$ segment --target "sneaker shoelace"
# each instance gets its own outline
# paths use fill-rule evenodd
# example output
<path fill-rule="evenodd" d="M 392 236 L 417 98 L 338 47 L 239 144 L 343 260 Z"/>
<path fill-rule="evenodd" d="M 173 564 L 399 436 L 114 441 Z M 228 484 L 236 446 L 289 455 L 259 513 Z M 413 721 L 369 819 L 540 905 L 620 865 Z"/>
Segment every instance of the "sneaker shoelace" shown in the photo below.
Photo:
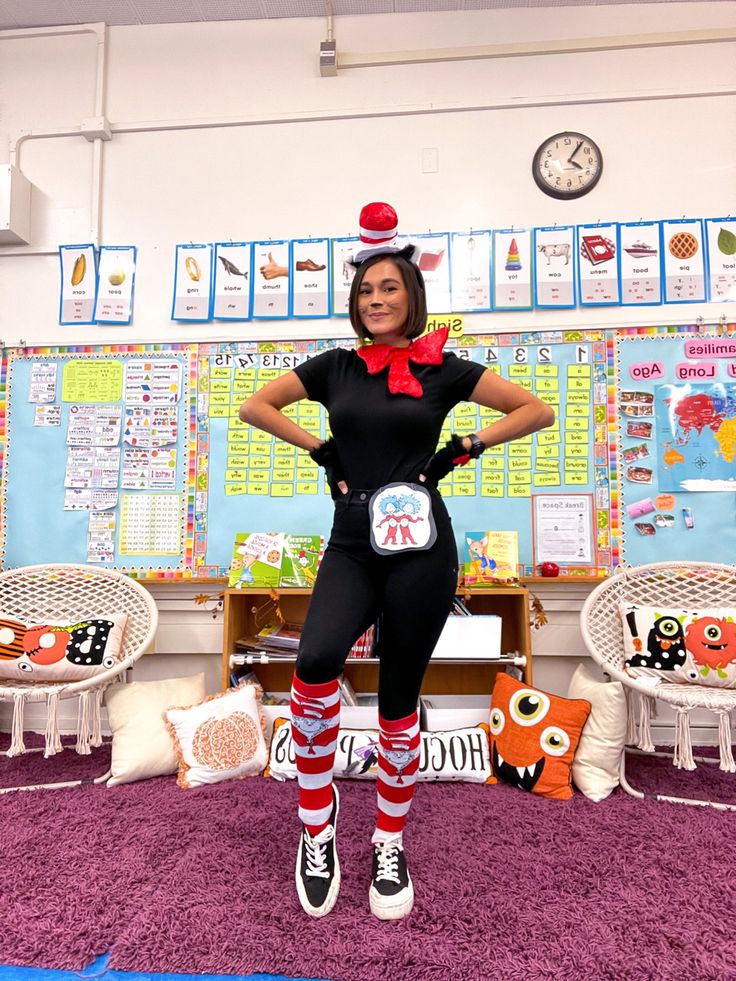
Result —
<path fill-rule="evenodd" d="M 399 848 L 397 844 L 393 842 L 376 845 L 377 852 L 378 872 L 377 870 L 376 881 L 385 880 L 399 885 L 398 864 Z"/>
<path fill-rule="evenodd" d="M 308 831 L 304 828 L 304 840 L 307 857 L 305 874 L 310 877 L 317 877 L 328 878 L 330 874 L 326 862 L 326 847 L 334 837 L 334 825 L 329 825 L 316 836 L 310 835 Z"/>

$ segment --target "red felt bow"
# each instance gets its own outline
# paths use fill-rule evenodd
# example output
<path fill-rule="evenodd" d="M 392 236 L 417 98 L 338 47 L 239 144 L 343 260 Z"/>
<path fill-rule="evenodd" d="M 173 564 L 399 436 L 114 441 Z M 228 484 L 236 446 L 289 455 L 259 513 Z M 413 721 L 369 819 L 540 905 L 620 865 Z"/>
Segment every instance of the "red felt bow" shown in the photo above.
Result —
<path fill-rule="evenodd" d="M 417 364 L 441 364 L 443 359 L 442 351 L 449 333 L 449 328 L 442 328 L 421 337 L 404 349 L 385 344 L 374 344 L 359 348 L 356 354 L 364 360 L 370 375 L 376 374 L 389 365 L 388 387 L 390 394 L 404 394 L 419 398 L 423 395 L 423 389 L 419 381 L 410 371 L 409 362 L 413 361 Z"/>

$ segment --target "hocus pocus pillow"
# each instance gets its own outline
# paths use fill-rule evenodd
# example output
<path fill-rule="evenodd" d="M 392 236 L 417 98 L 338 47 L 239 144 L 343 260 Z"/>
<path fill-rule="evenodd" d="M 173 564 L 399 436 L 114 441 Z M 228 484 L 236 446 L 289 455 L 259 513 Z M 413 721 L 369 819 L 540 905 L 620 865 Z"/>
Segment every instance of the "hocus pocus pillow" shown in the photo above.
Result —
<path fill-rule="evenodd" d="M 490 755 L 487 724 L 442 732 L 420 732 L 420 761 L 416 777 L 421 781 L 458 781 L 483 783 L 491 780 Z M 339 729 L 333 775 L 339 778 L 376 779 L 378 769 L 378 730 Z M 268 767 L 264 775 L 280 780 L 297 778 L 297 768 L 291 733 L 291 723 L 286 719 L 280 718 L 275 720 Z"/>

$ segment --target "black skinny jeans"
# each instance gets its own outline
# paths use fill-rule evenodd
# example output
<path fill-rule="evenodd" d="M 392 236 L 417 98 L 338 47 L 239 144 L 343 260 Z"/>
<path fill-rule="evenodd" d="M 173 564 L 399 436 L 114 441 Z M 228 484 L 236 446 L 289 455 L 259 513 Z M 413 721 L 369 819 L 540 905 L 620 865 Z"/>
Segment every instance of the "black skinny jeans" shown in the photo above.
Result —
<path fill-rule="evenodd" d="M 427 664 L 450 611 L 457 584 L 458 559 L 450 518 L 439 493 L 427 484 L 431 494 L 438 538 L 429 550 L 378 556 L 370 546 L 368 504 L 372 491 L 353 490 L 335 501 L 335 516 L 331 534 L 318 574 L 302 633 L 296 665 L 296 675 L 307 684 L 321 684 L 337 678 L 354 643 L 382 613 L 378 696 L 380 714 L 389 721 L 404 718 L 415 710 Z"/>

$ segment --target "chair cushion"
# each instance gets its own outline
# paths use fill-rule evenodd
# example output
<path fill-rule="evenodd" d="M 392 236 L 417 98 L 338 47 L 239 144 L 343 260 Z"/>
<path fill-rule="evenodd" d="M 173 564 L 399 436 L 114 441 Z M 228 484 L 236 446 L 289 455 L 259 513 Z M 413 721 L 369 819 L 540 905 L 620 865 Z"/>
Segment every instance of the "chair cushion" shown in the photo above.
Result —
<path fill-rule="evenodd" d="M 262 691 L 259 686 L 244 683 L 237 687 L 207 698 L 198 704 L 183 708 L 170 708 L 164 712 L 164 718 L 174 743 L 178 764 L 177 784 L 185 789 L 226 780 L 259 775 L 266 765 L 268 756 L 260 710 Z"/>
<path fill-rule="evenodd" d="M 162 680 L 113 685 L 107 688 L 105 695 L 109 724 L 113 736 L 111 767 L 112 775 L 107 782 L 107 787 L 177 772 L 177 758 L 174 745 L 161 713 L 172 706 L 198 702 L 206 696 L 205 675 L 201 673 L 193 676 Z"/>
<path fill-rule="evenodd" d="M 459 781 L 481 783 L 489 782 L 491 778 L 490 758 L 487 723 L 475 726 L 441 732 L 421 732 L 420 763 L 417 778 L 421 781 Z M 340 778 L 373 779 L 377 777 L 377 751 L 379 734 L 377 729 L 339 729 L 333 776 Z M 275 720 L 268 767 L 263 775 L 280 780 L 294 779 L 298 775 L 293 747 L 290 721 L 284 717 Z"/>
<path fill-rule="evenodd" d="M 621 604 L 620 611 L 622 616 L 626 666 L 633 676 L 660 678 L 674 683 L 693 684 L 725 688 L 736 688 L 736 608 L 706 608 L 699 610 Z"/>
<path fill-rule="evenodd" d="M 123 639 L 127 616 L 124 612 L 95 616 L 73 623 L 38 619 L 33 622 L 24 622 L 0 611 L 0 678 L 9 679 L 25 684 L 83 680 L 108 670 L 121 660 Z"/>
<path fill-rule="evenodd" d="M 591 708 L 590 702 L 584 699 L 569 699 L 547 693 L 524 684 L 504 673 L 497 673 L 491 700 L 490 722 L 491 756 L 494 777 L 526 791 L 548 798 L 569 799 L 573 794 L 571 783 L 571 770 L 574 754 Z"/>
<path fill-rule="evenodd" d="M 619 785 L 620 761 L 625 743 L 627 720 L 627 708 L 625 694 L 621 682 L 606 682 L 596 679 L 585 664 L 579 664 L 573 675 L 568 690 L 568 697 L 574 699 L 584 698 L 591 703 L 591 710 L 581 734 L 572 765 L 572 778 L 575 785 L 585 796 L 596 802 L 602 801 Z"/>

